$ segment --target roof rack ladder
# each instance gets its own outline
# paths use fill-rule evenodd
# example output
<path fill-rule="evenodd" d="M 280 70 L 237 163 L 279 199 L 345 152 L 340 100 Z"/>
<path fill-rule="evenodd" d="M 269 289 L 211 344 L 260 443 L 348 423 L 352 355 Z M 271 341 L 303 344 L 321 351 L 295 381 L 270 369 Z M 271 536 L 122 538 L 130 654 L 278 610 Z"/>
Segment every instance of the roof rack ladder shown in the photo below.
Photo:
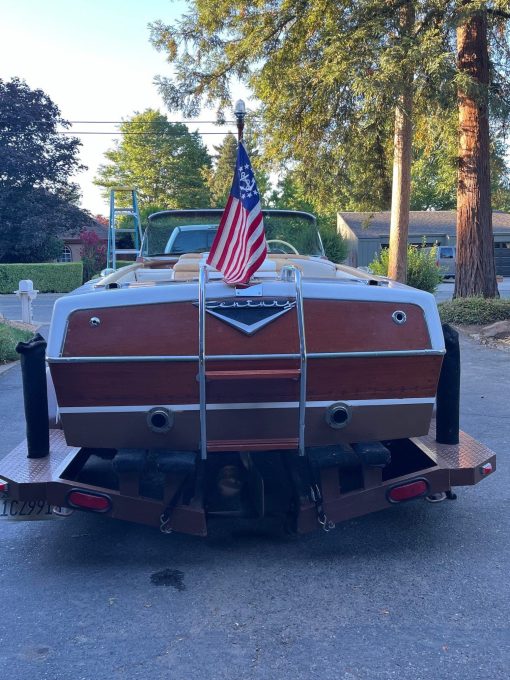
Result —
<path fill-rule="evenodd" d="M 209 374 L 211 379 L 215 374 L 216 379 L 234 378 L 238 377 L 243 378 L 247 376 L 259 379 L 270 379 L 269 371 L 215 371 L 207 373 L 206 368 L 205 334 L 206 308 L 206 285 L 208 281 L 208 270 L 206 265 L 200 267 L 199 276 L 198 306 L 199 314 L 199 369 L 198 373 L 200 408 L 200 449 L 202 459 L 206 460 L 208 450 L 235 450 L 238 445 L 246 446 L 247 442 L 226 441 L 218 442 L 207 442 L 207 402 L 206 385 Z M 307 356 L 305 332 L 301 271 L 294 266 L 285 266 L 282 271 L 282 279 L 289 282 L 294 282 L 299 343 L 300 367 L 299 371 L 292 370 L 271 372 L 274 378 L 286 378 L 295 379 L 298 375 L 300 381 L 298 415 L 298 436 L 295 440 L 300 457 L 305 455 L 305 426 L 307 383 Z M 288 448 L 291 440 L 273 440 L 273 448 Z M 255 440 L 249 444 L 255 449 L 264 442 Z"/>
<path fill-rule="evenodd" d="M 142 238 L 141 225 L 136 190 L 130 187 L 116 187 L 111 189 L 110 194 L 110 212 L 108 238 L 107 263 L 107 267 L 115 270 L 117 267 L 117 255 L 138 255 Z M 118 246 L 118 236 L 121 234 L 132 234 L 133 244 L 134 248 L 122 248 Z M 129 199 L 129 205 L 121 207 L 116 204 L 116 194 L 130 194 Z M 132 217 L 132 226 L 121 228 L 117 227 L 118 217 Z"/>

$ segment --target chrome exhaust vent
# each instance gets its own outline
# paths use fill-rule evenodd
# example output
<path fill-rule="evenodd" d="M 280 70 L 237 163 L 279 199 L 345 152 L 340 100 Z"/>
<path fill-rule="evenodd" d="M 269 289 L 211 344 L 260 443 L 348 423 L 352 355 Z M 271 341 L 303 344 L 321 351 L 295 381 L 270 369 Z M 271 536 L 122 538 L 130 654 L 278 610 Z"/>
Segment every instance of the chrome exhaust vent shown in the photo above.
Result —
<path fill-rule="evenodd" d="M 332 404 L 327 408 L 325 416 L 327 424 L 334 429 L 340 429 L 346 426 L 349 422 L 351 418 L 351 410 L 347 404 L 341 402 L 337 402 Z"/>
<path fill-rule="evenodd" d="M 174 421 L 174 416 L 172 412 L 163 407 L 156 407 L 147 412 L 147 423 L 150 430 L 156 433 L 166 433 L 173 427 Z"/>

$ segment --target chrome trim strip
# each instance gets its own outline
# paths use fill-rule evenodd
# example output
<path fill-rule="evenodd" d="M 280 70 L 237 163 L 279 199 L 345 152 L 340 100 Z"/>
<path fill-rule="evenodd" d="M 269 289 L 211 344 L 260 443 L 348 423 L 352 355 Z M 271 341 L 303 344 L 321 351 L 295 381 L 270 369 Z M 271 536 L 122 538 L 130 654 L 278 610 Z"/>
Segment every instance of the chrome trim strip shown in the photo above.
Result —
<path fill-rule="evenodd" d="M 198 298 L 199 316 L 199 370 L 198 374 L 199 386 L 200 412 L 200 447 L 202 460 L 207 459 L 207 430 L 206 423 L 207 411 L 206 396 L 205 337 L 205 318 L 206 306 L 205 302 L 206 288 L 206 284 L 208 276 L 206 265 L 202 265 L 199 271 L 199 294 Z"/>
<path fill-rule="evenodd" d="M 133 413 L 137 412 L 146 413 L 151 409 L 157 407 L 169 409 L 174 413 L 200 410 L 200 404 L 143 404 L 141 405 L 117 406 L 63 407 L 59 409 L 62 414 L 123 413 Z M 266 402 L 244 403 L 216 403 L 207 405 L 207 411 L 242 410 L 287 409 L 295 409 L 299 407 L 299 401 L 291 402 Z M 421 398 L 357 400 L 346 400 L 342 402 L 354 408 L 375 406 L 380 407 L 393 406 L 432 405 L 436 402 L 434 397 Z M 319 408 L 327 408 L 338 401 L 306 401 L 306 408 L 310 409 Z"/>
<path fill-rule="evenodd" d="M 307 361 L 306 342 L 304 318 L 304 310 L 302 290 L 302 277 L 300 269 L 294 268 L 294 277 L 296 289 L 296 301 L 299 339 L 300 351 L 300 388 L 299 411 L 299 440 L 298 449 L 300 457 L 305 455 L 305 426 L 306 404 L 307 372 Z"/>
<path fill-rule="evenodd" d="M 150 362 L 182 362 L 199 361 L 200 355 L 161 355 L 157 356 L 151 355 L 144 356 L 134 355 L 118 356 L 93 356 L 71 357 L 47 357 L 47 361 L 54 364 L 89 363 Z M 306 359 L 356 358 L 400 357 L 425 356 L 441 356 L 445 355 L 445 350 L 429 350 L 398 350 L 355 352 L 314 352 L 306 353 Z M 204 361 L 228 361 L 241 360 L 245 361 L 271 359 L 301 359 L 301 354 L 294 353 L 284 354 L 268 354 L 232 355 L 204 355 Z"/>
<path fill-rule="evenodd" d="M 330 353 L 326 352 L 311 353 L 307 354 L 309 358 L 342 358 L 387 357 L 425 356 L 430 355 L 444 356 L 446 350 L 423 349 L 425 350 L 388 350 L 361 352 L 334 352 Z"/>

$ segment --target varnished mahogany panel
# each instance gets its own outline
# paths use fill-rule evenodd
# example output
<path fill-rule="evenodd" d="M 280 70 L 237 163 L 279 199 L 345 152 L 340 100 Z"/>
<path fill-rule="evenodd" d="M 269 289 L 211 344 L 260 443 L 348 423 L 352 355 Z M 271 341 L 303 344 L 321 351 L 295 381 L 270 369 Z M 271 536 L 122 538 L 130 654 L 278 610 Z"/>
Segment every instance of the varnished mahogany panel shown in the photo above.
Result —
<path fill-rule="evenodd" d="M 59 406 L 94 406 L 156 404 L 182 404 L 199 403 L 199 392 L 197 378 L 198 364 L 194 362 L 176 363 L 128 363 L 52 364 L 51 369 Z M 322 359 L 310 360 L 307 373 L 307 397 L 309 401 L 365 399 L 433 397 L 436 391 L 441 363 L 441 356 Z M 285 379 L 255 380 L 249 378 L 232 381 L 214 381 L 207 384 L 207 399 L 209 403 L 297 401 L 299 397 L 299 381 Z M 232 362 L 211 362 L 216 370 L 232 370 Z M 271 368 L 283 370 L 296 367 L 289 362 L 274 362 Z M 264 365 L 256 368 L 266 368 L 270 362 L 265 361 Z"/>
<path fill-rule="evenodd" d="M 70 315 L 63 356 L 99 356 L 198 355 L 198 307 L 190 301 L 75 311 Z M 307 299 L 304 303 L 304 311 L 307 347 L 308 352 L 375 351 L 431 348 L 430 339 L 422 309 L 416 305 L 381 302 L 368 302 Z M 293 309 L 250 336 L 243 333 L 211 315 L 206 314 L 206 354 L 263 354 L 298 353 L 299 347 L 296 311 Z M 407 316 L 406 324 L 398 325 L 392 320 L 392 312 L 402 310 Z M 89 322 L 92 316 L 100 318 L 100 325 L 92 327 Z"/>
<path fill-rule="evenodd" d="M 198 307 L 190 301 L 170 303 L 107 308 L 77 311 L 70 315 L 63 356 L 97 356 L 198 355 Z M 253 354 L 270 352 L 275 353 L 294 353 L 299 351 L 296 314 L 293 309 L 250 337 L 209 314 L 206 315 L 206 350 L 208 354 Z M 99 326 L 91 327 L 89 321 L 92 316 L 98 317 L 101 322 Z"/>
<path fill-rule="evenodd" d="M 418 305 L 387 302 L 319 300 L 304 299 L 304 308 L 307 348 L 308 352 L 369 351 L 427 349 L 431 347 L 429 333 L 422 309 Z M 392 314 L 396 311 L 404 311 L 407 318 L 406 323 L 399 325 L 393 321 Z"/>

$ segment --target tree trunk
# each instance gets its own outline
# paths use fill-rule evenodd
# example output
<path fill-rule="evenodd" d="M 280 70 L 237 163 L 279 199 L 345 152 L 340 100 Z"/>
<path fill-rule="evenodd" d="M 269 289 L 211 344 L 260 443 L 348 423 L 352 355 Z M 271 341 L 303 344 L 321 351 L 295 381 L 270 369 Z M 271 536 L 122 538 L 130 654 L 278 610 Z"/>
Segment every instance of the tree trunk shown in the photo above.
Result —
<path fill-rule="evenodd" d="M 458 90 L 459 114 L 459 161 L 457 199 L 457 259 L 454 297 L 482 296 L 487 298 L 499 296 L 495 271 L 490 187 L 488 97 L 489 71 L 487 36 L 487 13 L 481 10 L 466 18 L 457 30 L 457 58 L 460 75 L 471 79 L 471 84 Z"/>
<path fill-rule="evenodd" d="M 412 133 L 413 73 L 405 73 L 403 90 L 395 112 L 394 145 L 393 177 L 392 190 L 390 234 L 388 273 L 389 278 L 405 283 L 407 276 L 407 255 L 409 220 L 411 175 Z M 402 36 L 409 35 L 413 28 L 415 19 L 413 2 L 409 2 L 401 9 L 401 20 Z"/>

